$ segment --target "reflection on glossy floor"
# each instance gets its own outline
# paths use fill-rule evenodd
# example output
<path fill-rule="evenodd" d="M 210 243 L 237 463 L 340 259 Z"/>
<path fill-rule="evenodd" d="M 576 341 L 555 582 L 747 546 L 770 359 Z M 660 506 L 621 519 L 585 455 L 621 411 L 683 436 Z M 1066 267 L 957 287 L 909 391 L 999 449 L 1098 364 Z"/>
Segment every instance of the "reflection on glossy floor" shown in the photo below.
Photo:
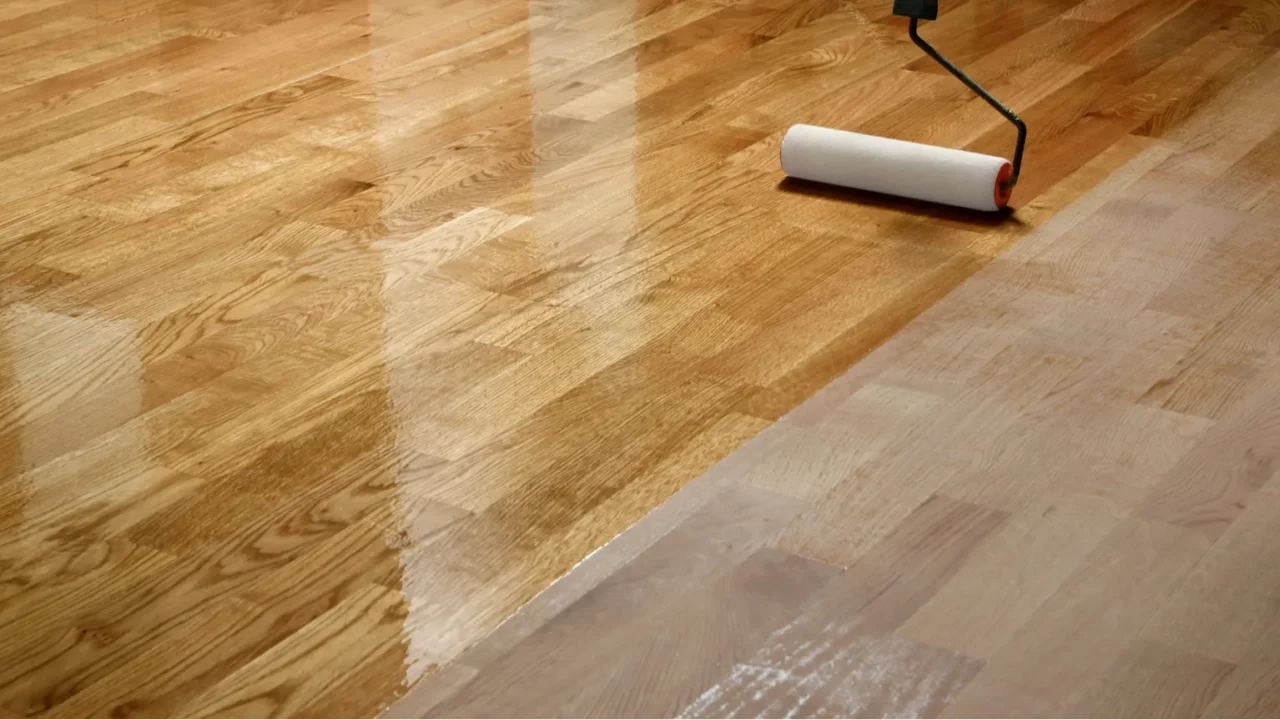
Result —
<path fill-rule="evenodd" d="M 841 372 L 1053 213 L 1184 124 L 1189 115 L 1275 56 L 1280 7 L 1270 0 L 954 0 L 926 34 L 1021 111 L 1033 130 L 1016 217 L 999 223 L 912 205 L 779 185 L 777 142 L 787 124 L 807 121 L 1005 154 L 1013 131 L 917 53 L 884 0 L 227 0 L 0 0 L 0 490 L 0 709 L 11 714 L 373 714 L 477 640 L 594 550 Z M 1224 134 L 1253 120 L 1228 119 Z"/>

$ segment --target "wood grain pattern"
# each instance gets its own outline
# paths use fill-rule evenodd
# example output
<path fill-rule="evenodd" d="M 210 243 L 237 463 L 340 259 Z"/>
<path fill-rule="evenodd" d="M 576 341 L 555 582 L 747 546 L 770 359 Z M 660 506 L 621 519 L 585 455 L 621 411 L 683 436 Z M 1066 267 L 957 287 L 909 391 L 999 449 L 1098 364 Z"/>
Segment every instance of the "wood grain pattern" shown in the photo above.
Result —
<path fill-rule="evenodd" d="M 1084 501 L 1077 507 L 1059 506 L 1035 520 L 1021 514 L 1011 517 L 1007 523 L 974 549 L 964 566 L 956 572 L 956 577 L 904 624 L 900 634 L 984 660 L 990 659 L 1061 584 L 1117 523 L 1102 503 Z M 955 621 L 958 614 L 963 612 L 964 622 Z"/>
<path fill-rule="evenodd" d="M 882 553 L 918 564 L 919 576 L 877 576 L 919 612 L 859 637 L 868 657 L 912 668 L 891 696 L 863 700 L 850 685 L 825 684 L 811 711 L 932 713 L 1000 667 L 1019 627 L 1034 627 L 1117 529 L 1146 522 L 1174 548 L 1216 543 L 1150 630 L 1107 657 L 1135 658 L 1134 685 L 1169 671 L 1214 682 L 1216 663 L 1239 664 L 1221 685 L 1243 706 L 1257 698 L 1235 671 L 1265 679 L 1271 657 L 1241 638 L 1266 626 L 1268 588 L 1242 589 L 1233 573 L 1261 558 L 1257 499 L 1273 483 L 1276 248 L 1280 12 L 1273 0 L 955 0 L 924 32 L 1021 111 L 1033 127 L 1016 212 L 993 218 L 783 180 L 775 155 L 786 126 L 807 121 L 1006 155 L 1013 137 L 1004 120 L 919 55 L 886 0 L 611 0 L 607 3 L 464 0 L 130 0 L 0 1 L 0 602 L 0 710 L 13 715 L 374 715 L 421 681 L 513 689 L 487 696 L 493 707 L 521 709 L 517 666 L 552 636 L 570 644 L 596 588 L 648 587 L 647 550 L 673 558 L 691 522 L 734 537 L 679 583 L 689 614 L 639 595 L 613 609 L 645 642 L 621 666 L 652 690 L 638 693 L 620 674 L 546 712 L 677 714 L 731 674 L 812 601 Z M 1188 657 L 1162 666 L 1139 643 L 1164 643 L 1219 582 L 1248 610 L 1215 649 L 1168 642 Z M 546 596 L 538 594 L 674 494 L 677 509 L 660 515 Z M 942 543 L 926 558 L 909 529 L 940 506 L 974 522 L 919 540 Z M 616 654 L 629 645 L 603 629 L 590 647 Z M 667 662 L 698 636 L 705 653 Z M 946 622 L 976 601 L 963 632 Z M 1098 686 L 1098 707 L 1115 708 L 1113 688 Z M 525 606 L 488 645 L 475 644 Z"/>
<path fill-rule="evenodd" d="M 1207 706 L 1219 692 L 1224 681 L 1235 673 L 1236 666 L 1200 655 L 1184 654 L 1160 644 L 1140 640 L 1117 660 L 1114 666 L 1105 673 L 1102 681 L 1090 691 L 1084 699 L 1070 709 L 1070 714 L 1086 717 L 1201 717 Z"/>

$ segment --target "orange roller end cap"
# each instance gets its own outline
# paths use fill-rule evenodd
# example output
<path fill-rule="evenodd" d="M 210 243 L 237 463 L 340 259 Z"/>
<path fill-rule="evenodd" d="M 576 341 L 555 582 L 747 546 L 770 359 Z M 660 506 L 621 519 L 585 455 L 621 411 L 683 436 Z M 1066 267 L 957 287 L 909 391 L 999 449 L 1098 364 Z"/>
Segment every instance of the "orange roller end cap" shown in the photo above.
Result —
<path fill-rule="evenodd" d="M 1012 167 L 1010 163 L 1005 163 L 998 172 L 994 187 L 994 201 L 997 208 L 1003 208 L 1007 206 L 1011 197 L 1012 187 L 1005 187 L 1004 184 L 1012 177 Z"/>

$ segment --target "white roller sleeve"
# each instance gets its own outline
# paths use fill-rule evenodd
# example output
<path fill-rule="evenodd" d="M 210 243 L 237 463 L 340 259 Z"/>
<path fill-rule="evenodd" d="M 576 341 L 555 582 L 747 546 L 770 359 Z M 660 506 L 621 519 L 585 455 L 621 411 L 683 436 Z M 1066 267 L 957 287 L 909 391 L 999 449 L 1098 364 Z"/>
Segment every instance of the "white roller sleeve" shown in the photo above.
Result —
<path fill-rule="evenodd" d="M 1000 157 L 808 125 L 798 124 L 788 129 L 782 141 L 781 158 L 783 169 L 789 176 L 814 181 L 979 210 L 994 211 L 1007 202 L 1007 194 L 997 206 L 997 181 L 1007 178 L 1009 163 Z"/>

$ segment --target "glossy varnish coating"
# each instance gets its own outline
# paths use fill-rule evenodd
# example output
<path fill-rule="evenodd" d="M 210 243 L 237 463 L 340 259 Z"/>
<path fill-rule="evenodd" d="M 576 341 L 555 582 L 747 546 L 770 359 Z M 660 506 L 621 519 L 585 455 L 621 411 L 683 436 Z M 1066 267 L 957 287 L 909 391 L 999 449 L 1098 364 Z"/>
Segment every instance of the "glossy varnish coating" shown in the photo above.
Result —
<path fill-rule="evenodd" d="M 371 714 L 476 641 L 576 563 L 856 361 L 1018 239 L 1276 53 L 1280 11 L 1268 0 L 954 1 L 924 33 L 1022 113 L 1033 131 L 1013 218 L 986 218 L 781 182 L 776 147 L 787 124 L 804 121 L 1004 154 L 1013 131 L 981 101 L 921 59 L 885 0 L 337 1 L 5 0 L 0 9 L 0 710 L 14 714 Z M 758 566 L 816 588 L 825 569 L 765 556 Z M 1273 184 L 1232 188 L 1242 198 L 1272 197 Z M 1188 402 L 1177 387 L 1157 391 L 1161 402 Z M 960 661 L 947 683 L 967 679 L 972 668 Z"/>

